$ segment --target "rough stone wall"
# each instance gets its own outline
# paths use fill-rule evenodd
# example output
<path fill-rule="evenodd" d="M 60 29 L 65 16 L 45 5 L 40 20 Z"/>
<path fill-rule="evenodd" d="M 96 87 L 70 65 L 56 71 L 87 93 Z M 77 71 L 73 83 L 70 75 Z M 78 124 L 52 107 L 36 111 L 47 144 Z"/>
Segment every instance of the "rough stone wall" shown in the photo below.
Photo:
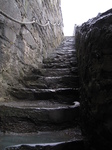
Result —
<path fill-rule="evenodd" d="M 80 79 L 81 91 L 81 100 L 80 98 L 81 106 L 81 112 L 82 128 L 83 134 L 86 134 L 90 140 L 91 143 L 94 148 L 99 150 L 100 149 L 104 150 L 108 149 L 108 150 L 112 149 L 112 9 L 104 13 L 100 14 L 96 17 L 92 19 L 89 20 L 81 26 L 77 27 L 75 37 L 76 46 L 79 68 Z"/>
<path fill-rule="evenodd" d="M 61 10 L 60 5 L 60 0 L 0 0 L 0 9 L 8 15 L 14 18 L 19 21 L 26 22 L 32 21 L 33 17 L 34 18 L 38 21 L 37 22 L 44 25 L 49 20 L 52 24 L 57 23 L 61 23 L 61 25 L 49 25 L 44 27 L 37 24 L 28 24 L 24 25 L 16 23 L 12 21 L 6 17 L 4 15 L 0 14 L 0 100 L 3 100 L 3 98 L 6 94 L 6 92 L 5 92 L 9 87 L 14 86 L 18 86 L 19 84 L 18 79 L 22 78 L 30 70 L 33 68 L 37 68 L 41 67 L 43 57 L 47 57 L 47 54 L 53 50 L 53 49 L 59 45 L 63 38 L 63 32 L 62 25 L 63 23 Z"/>

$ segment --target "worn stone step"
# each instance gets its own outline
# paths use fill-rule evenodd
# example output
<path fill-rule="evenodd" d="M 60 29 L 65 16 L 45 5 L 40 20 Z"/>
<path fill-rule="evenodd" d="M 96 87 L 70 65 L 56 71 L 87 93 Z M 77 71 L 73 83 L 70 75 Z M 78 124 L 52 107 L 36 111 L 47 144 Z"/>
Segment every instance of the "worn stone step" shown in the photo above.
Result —
<path fill-rule="evenodd" d="M 67 75 L 63 76 L 53 77 L 48 77 L 44 78 L 49 88 L 53 88 L 51 89 L 58 88 L 78 88 L 79 87 L 79 83 L 78 80 L 79 82 L 79 77 L 78 76 L 74 76 Z"/>
<path fill-rule="evenodd" d="M 72 55 L 72 57 L 76 56 L 76 50 L 71 48 L 72 49 L 66 49 L 68 50 L 64 49 L 63 50 L 63 46 L 62 48 L 57 48 L 56 51 L 50 54 L 48 54 L 48 57 L 51 56 L 55 55 L 53 56 L 59 55 L 63 55 L 61 56 L 67 55 L 65 56 L 69 55 L 68 56 L 71 55 Z M 64 48 L 65 48 L 65 47 L 64 46 Z"/>
<path fill-rule="evenodd" d="M 61 60 L 67 60 L 65 61 L 72 60 L 76 60 L 77 56 L 76 58 L 76 54 L 72 54 L 72 53 L 65 54 L 64 51 L 61 53 L 56 52 L 58 53 L 53 53 L 49 55 L 51 56 L 47 56 L 49 57 L 43 60 L 45 63 L 45 61 L 49 61 L 52 60 L 52 61 L 56 59 L 60 61 Z"/>
<path fill-rule="evenodd" d="M 49 62 L 51 63 L 47 63 L 43 64 L 43 68 L 64 68 L 77 67 L 77 61 L 71 61 L 67 62 L 68 61 L 64 62 L 54 63 Z"/>
<path fill-rule="evenodd" d="M 65 47 L 70 46 L 74 47 L 75 43 L 75 39 L 73 38 L 68 39 L 68 37 L 65 38 L 67 39 L 64 39 L 60 45 L 57 47 Z"/>
<path fill-rule="evenodd" d="M 37 75 L 33 75 L 29 76 L 25 78 L 24 79 L 24 83 L 26 87 L 35 88 L 42 88 L 40 89 L 45 88 L 53 88 L 51 89 L 58 88 L 66 88 L 68 87 L 75 88 L 77 87 L 78 89 L 79 85 L 79 78 L 80 77 L 71 75 L 57 76 L 53 76 L 49 77 L 41 76 L 40 77 Z"/>
<path fill-rule="evenodd" d="M 56 49 L 60 49 L 61 51 L 61 49 L 66 50 L 74 49 L 75 51 L 75 44 L 70 42 L 67 42 L 62 44 Z"/>
<path fill-rule="evenodd" d="M 58 59 L 56 60 L 60 59 L 64 59 L 65 58 L 67 60 L 72 59 L 76 59 L 76 54 L 69 53 L 65 54 L 64 51 L 61 53 L 62 52 L 58 53 L 59 52 L 50 54 L 50 57 L 49 55 L 47 59 L 43 59 L 45 60 L 43 61 L 48 60 Z"/>
<path fill-rule="evenodd" d="M 81 133 L 81 130 L 78 128 L 73 128 L 75 129 L 70 129 L 59 131 L 47 132 L 43 132 L 27 134 L 11 134 L 13 135 L 6 133 L 7 134 L 1 133 L 0 132 L 0 136 L 2 136 L 0 147 L 0 150 L 65 150 L 63 149 L 68 150 L 85 150 L 84 147 L 84 138 Z"/>
<path fill-rule="evenodd" d="M 20 100 L 26 99 L 27 100 L 50 100 L 59 102 L 64 103 L 71 103 L 76 100 L 79 100 L 79 89 L 77 88 L 66 88 L 50 89 L 37 89 L 25 88 L 21 88 L 15 89 L 17 88 L 13 88 L 9 91 L 12 96 Z"/>
<path fill-rule="evenodd" d="M 73 49 L 75 52 L 75 44 L 69 43 L 65 43 L 67 44 L 63 44 L 59 46 L 56 50 L 63 50 L 67 51 Z"/>
<path fill-rule="evenodd" d="M 77 126 L 79 121 L 79 111 L 80 103 L 78 102 L 74 102 L 72 105 L 55 103 L 49 101 L 37 102 L 31 101 L 33 102 L 23 101 L 21 102 L 10 102 L 4 103 L 6 102 L 0 103 L 0 131 L 5 132 L 7 131 L 19 133 L 26 133 L 42 131 L 61 130 L 63 129 Z"/>
<path fill-rule="evenodd" d="M 77 55 L 76 54 L 76 50 L 74 49 L 67 49 L 67 50 L 64 48 L 65 49 L 61 48 L 57 48 L 56 51 L 55 51 L 52 53 L 48 54 L 48 57 L 49 59 L 53 57 L 64 57 L 65 56 L 67 58 L 71 56 L 72 57 L 76 57 Z M 47 59 L 47 58 L 46 57 L 46 59 Z"/>
<path fill-rule="evenodd" d="M 76 49 L 73 48 L 65 49 L 66 46 L 61 46 L 57 48 L 55 52 L 55 53 L 59 52 L 70 53 L 76 54 Z"/>
<path fill-rule="evenodd" d="M 71 57 L 73 58 L 69 57 L 68 58 L 64 57 L 56 56 L 57 57 L 53 57 L 49 59 L 45 59 L 43 62 L 44 64 L 49 63 L 62 63 L 66 62 L 67 63 L 72 62 L 76 62 L 76 57 Z"/>
<path fill-rule="evenodd" d="M 36 78 L 38 78 L 42 76 L 47 76 L 45 77 L 53 76 L 57 76 L 72 75 L 78 75 L 78 67 L 76 66 L 77 67 L 73 67 L 67 68 L 68 67 L 64 68 L 46 68 L 36 69 L 32 69 L 30 73 L 28 74 L 26 74 L 28 75 L 24 77 L 27 78 L 25 77 L 30 78 L 32 76 L 36 76 Z"/>
<path fill-rule="evenodd" d="M 49 77 L 47 76 L 56 76 L 69 75 L 77 75 L 78 73 L 78 67 L 71 67 L 69 68 L 45 68 L 41 69 L 41 71 L 42 75 Z"/>

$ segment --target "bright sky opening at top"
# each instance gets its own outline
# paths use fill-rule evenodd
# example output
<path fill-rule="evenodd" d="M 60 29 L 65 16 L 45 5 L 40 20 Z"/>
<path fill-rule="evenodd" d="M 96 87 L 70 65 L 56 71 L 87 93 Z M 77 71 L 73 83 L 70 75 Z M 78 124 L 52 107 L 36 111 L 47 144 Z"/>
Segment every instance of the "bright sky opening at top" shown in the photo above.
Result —
<path fill-rule="evenodd" d="M 101 13 L 106 11 L 111 8 L 112 8 L 112 0 L 61 0 L 61 5 L 63 18 L 64 26 L 64 34 L 65 36 L 69 36 L 73 35 L 74 26 L 75 24 L 79 25 L 98 15 L 98 13 Z"/>

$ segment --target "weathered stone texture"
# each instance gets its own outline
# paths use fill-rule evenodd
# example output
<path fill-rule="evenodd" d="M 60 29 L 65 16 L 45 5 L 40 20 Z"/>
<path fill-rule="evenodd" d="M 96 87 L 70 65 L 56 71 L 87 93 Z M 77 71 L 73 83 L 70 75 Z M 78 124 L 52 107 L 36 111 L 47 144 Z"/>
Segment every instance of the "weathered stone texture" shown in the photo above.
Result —
<path fill-rule="evenodd" d="M 110 150 L 112 145 L 112 9 L 104 13 L 100 14 L 96 17 L 83 24 L 79 27 L 77 27 L 76 34 L 76 39 L 75 37 L 76 44 L 77 54 L 79 66 L 80 79 L 81 89 L 81 109 L 82 113 L 81 114 L 83 131 L 85 133 L 88 135 L 90 140 L 96 149 L 100 149 L 104 150 L 106 149 Z"/>
<path fill-rule="evenodd" d="M 54 26 L 50 24 L 49 26 L 44 27 L 37 25 L 39 24 L 21 25 L 19 24 L 14 22 L 7 18 L 2 15 L 0 15 L 0 92 L 0 100 L 2 100 L 4 96 L 4 91 L 8 89 L 11 86 L 18 86 L 19 84 L 18 79 L 19 79 L 30 70 L 33 68 L 39 68 L 41 65 L 43 58 L 43 57 L 47 57 L 47 54 L 60 44 L 63 38 L 63 35 L 62 26 Z M 35 17 L 39 23 L 44 24 L 49 20 L 53 25 L 56 21 L 56 23 L 60 23 L 60 21 L 62 25 L 62 17 L 60 5 L 60 0 L 22 0 L 1 0 L 0 3 L 0 9 L 10 16 L 20 21 L 27 22 L 31 21 Z"/>

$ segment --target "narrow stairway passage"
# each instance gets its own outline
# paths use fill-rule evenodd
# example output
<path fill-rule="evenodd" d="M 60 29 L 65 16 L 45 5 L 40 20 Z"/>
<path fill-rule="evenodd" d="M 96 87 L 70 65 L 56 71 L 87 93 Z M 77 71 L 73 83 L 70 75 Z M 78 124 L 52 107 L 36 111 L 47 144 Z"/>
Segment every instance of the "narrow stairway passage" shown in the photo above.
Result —
<path fill-rule="evenodd" d="M 21 82 L 24 86 L 19 88 L 14 87 L 9 91 L 13 98 L 13 101 L 9 102 L 4 102 L 0 104 L 0 137 L 2 137 L 2 143 L 1 150 L 6 148 L 6 150 L 18 149 L 19 150 L 36 150 L 40 149 L 45 150 L 64 150 L 62 149 L 71 150 L 84 150 L 84 140 L 80 128 L 80 114 L 79 91 L 79 81 L 77 64 L 76 53 L 74 46 L 74 37 L 65 37 L 64 41 L 63 41 L 59 47 L 50 54 L 48 56 L 46 59 L 44 59 L 42 68 L 39 70 L 32 70 L 30 74 L 24 78 Z M 11 141 L 7 138 L 10 137 Z"/>
<path fill-rule="evenodd" d="M 69 38 L 62 42 L 62 44 L 52 53 L 46 58 L 48 59 L 44 59 L 43 67 L 41 70 L 37 71 L 32 71 L 30 75 L 26 77 L 24 77 L 23 84 L 24 84 L 24 88 L 16 89 L 18 88 L 13 88 L 11 92 L 11 94 L 15 97 L 20 100 L 22 99 L 31 100 L 46 100 L 61 102 L 69 104 L 73 103 L 74 101 L 78 101 L 79 95 L 78 88 L 79 85 L 77 71 L 77 67 L 76 52 L 74 48 L 74 39 L 73 36 L 70 40 Z"/>

